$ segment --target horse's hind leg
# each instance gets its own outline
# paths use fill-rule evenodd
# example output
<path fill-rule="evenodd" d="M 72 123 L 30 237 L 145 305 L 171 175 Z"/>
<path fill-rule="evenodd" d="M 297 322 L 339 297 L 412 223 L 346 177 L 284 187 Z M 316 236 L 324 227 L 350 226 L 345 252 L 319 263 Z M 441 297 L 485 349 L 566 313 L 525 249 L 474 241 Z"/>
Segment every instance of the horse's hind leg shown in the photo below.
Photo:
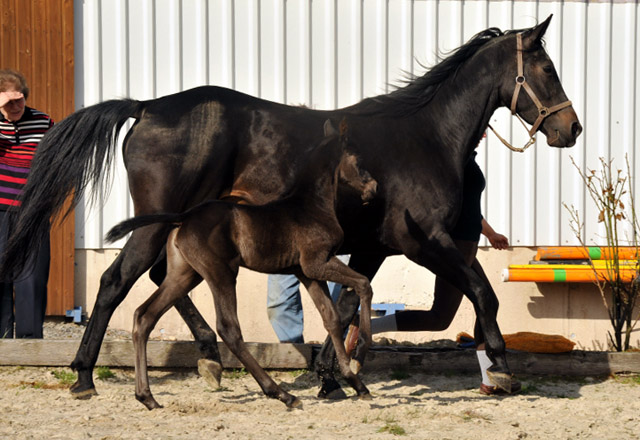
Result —
<path fill-rule="evenodd" d="M 101 277 L 100 286 L 95 305 L 75 358 L 70 367 L 78 373 L 78 378 L 69 391 L 77 398 L 89 398 L 96 393 L 92 374 L 109 321 L 116 308 L 123 300 L 135 282 L 152 264 L 166 240 L 166 227 L 151 226 L 134 231 L 132 235 L 116 259 Z"/>
<path fill-rule="evenodd" d="M 330 337 L 327 337 L 320 351 L 315 359 L 314 368 L 321 382 L 321 387 L 317 397 L 326 398 L 337 398 L 346 397 L 335 377 L 333 371 L 333 365 L 335 354 L 335 349 Z M 343 330 L 347 328 L 351 322 L 357 311 L 360 303 L 360 299 L 356 293 L 346 287 L 343 287 L 336 305 L 339 314 L 340 324 Z M 366 254 L 352 254 L 349 263 L 349 267 L 371 280 L 385 259 L 385 255 L 368 253 Z"/>
<path fill-rule="evenodd" d="M 205 357 L 198 360 L 198 372 L 209 384 L 214 389 L 219 388 L 223 369 L 217 341 L 216 334 L 207 323 L 195 306 L 189 296 L 184 296 L 177 300 L 174 306 L 189 328 L 198 344 L 199 350 Z M 167 261 L 166 252 L 163 251 L 160 258 L 153 266 L 150 271 L 149 276 L 156 285 L 160 286 L 165 278 L 167 269 Z"/>
<path fill-rule="evenodd" d="M 337 357 L 340 370 L 344 377 L 355 390 L 360 397 L 370 396 L 369 392 L 358 376 L 356 371 L 350 368 L 349 359 L 342 342 L 342 329 L 339 322 L 338 315 L 335 305 L 330 298 L 326 284 L 311 280 L 302 275 L 298 274 L 298 278 L 303 282 L 322 318 L 326 330 L 327 330 L 336 350 Z"/>
<path fill-rule="evenodd" d="M 215 332 L 211 329 L 188 296 L 183 296 L 174 305 L 194 336 L 198 344 L 199 349 L 205 357 L 198 360 L 198 372 L 207 382 L 212 388 L 216 389 L 220 387 L 221 378 L 223 367 L 219 351 Z"/>
<path fill-rule="evenodd" d="M 216 310 L 217 328 L 218 333 L 230 350 L 253 376 L 260 386 L 266 396 L 280 400 L 290 408 L 300 407 L 301 403 L 296 397 L 286 392 L 278 385 L 273 380 L 263 369 L 249 352 L 243 340 L 237 315 L 237 304 L 235 287 L 237 271 L 236 273 L 223 263 L 215 266 L 208 264 L 211 273 L 202 273 L 205 277 L 214 296 L 214 301 Z"/>
<path fill-rule="evenodd" d="M 138 308 L 134 315 L 133 342 L 136 355 L 135 360 L 135 377 L 136 381 L 135 390 L 136 399 L 145 405 L 149 410 L 161 407 L 151 393 L 148 379 L 147 366 L 147 344 L 149 335 L 162 315 L 180 298 L 186 296 L 188 292 L 200 283 L 201 278 L 182 258 L 180 254 L 176 252 L 170 272 L 167 277 L 153 295 Z"/>

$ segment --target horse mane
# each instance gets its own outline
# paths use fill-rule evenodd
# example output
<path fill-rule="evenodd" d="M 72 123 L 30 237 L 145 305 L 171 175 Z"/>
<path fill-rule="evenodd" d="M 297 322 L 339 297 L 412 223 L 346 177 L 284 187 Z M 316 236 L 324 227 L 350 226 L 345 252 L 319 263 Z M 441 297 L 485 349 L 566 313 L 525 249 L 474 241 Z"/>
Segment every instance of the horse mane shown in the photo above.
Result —
<path fill-rule="evenodd" d="M 478 33 L 463 45 L 449 53 L 445 59 L 431 68 L 422 76 L 407 74 L 407 78 L 403 81 L 406 85 L 390 93 L 366 99 L 349 108 L 359 114 L 383 114 L 391 116 L 407 116 L 416 113 L 429 104 L 445 81 L 455 77 L 462 65 L 488 43 L 501 36 L 519 32 L 515 30 L 504 32 L 497 28 L 491 27 Z"/>

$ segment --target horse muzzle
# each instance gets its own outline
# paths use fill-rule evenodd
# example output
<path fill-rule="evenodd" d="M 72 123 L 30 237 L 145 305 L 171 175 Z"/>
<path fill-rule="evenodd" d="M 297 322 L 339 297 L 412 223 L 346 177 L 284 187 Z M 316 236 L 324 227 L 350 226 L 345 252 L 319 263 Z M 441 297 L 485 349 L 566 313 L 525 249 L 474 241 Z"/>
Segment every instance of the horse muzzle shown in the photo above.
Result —
<path fill-rule="evenodd" d="M 544 133 L 547 138 L 547 142 L 549 146 L 560 148 L 566 148 L 574 146 L 578 137 L 582 133 L 583 129 L 575 112 L 572 107 L 569 107 L 547 117 L 541 126 L 540 130 Z"/>

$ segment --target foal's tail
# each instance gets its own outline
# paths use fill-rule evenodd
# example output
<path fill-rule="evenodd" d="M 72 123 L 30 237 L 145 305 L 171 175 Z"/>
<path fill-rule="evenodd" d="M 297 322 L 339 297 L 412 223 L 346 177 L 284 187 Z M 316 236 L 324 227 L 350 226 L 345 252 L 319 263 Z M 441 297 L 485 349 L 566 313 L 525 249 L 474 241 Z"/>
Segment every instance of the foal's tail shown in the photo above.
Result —
<path fill-rule="evenodd" d="M 67 216 L 77 204 L 88 186 L 93 184 L 91 201 L 96 199 L 96 192 L 103 180 L 110 181 L 111 164 L 114 158 L 119 130 L 129 118 L 140 118 L 145 103 L 126 99 L 108 101 L 79 110 L 51 128 L 44 136 L 38 147 L 24 191 L 20 199 L 22 203 L 20 207 L 10 211 L 9 225 L 12 232 L 0 262 L 0 279 L 9 279 L 20 273 L 25 266 L 31 254 L 47 236 L 50 220 L 63 210 L 64 203 L 68 196 L 72 195 L 71 204 L 63 215 Z M 109 188 L 108 184 L 102 188 Z"/>
<path fill-rule="evenodd" d="M 138 216 L 122 221 L 115 226 L 106 234 L 105 239 L 106 242 L 111 243 L 116 241 L 135 229 L 157 223 L 171 223 L 174 227 L 177 226 L 185 219 L 187 212 L 184 213 L 168 214 L 150 214 Z"/>
<path fill-rule="evenodd" d="M 138 228 L 158 223 L 172 224 L 172 226 L 177 227 L 189 217 L 198 212 L 213 205 L 227 205 L 238 206 L 233 203 L 220 200 L 211 199 L 203 202 L 181 213 L 165 213 L 141 215 L 123 221 L 119 223 L 110 230 L 105 237 L 105 241 L 110 243 L 118 240 L 122 238 L 127 234 Z"/>

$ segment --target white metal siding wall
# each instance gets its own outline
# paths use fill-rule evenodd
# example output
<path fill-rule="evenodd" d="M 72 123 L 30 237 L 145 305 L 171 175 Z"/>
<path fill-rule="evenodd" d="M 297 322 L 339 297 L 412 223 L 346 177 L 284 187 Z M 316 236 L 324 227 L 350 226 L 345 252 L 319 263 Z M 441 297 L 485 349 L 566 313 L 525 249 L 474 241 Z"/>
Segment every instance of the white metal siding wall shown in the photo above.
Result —
<path fill-rule="evenodd" d="M 483 204 L 484 213 L 495 229 L 508 235 L 515 246 L 574 244 L 575 240 L 562 201 L 578 207 L 587 223 L 588 237 L 600 232 L 596 212 L 585 193 L 583 184 L 570 160 L 570 155 L 582 167 L 598 167 L 598 157 L 614 158 L 621 169 L 627 152 L 635 170 L 640 167 L 640 158 L 635 153 L 639 101 L 636 92 L 638 73 L 638 7 L 635 1 L 594 2 L 512 1 L 364 0 L 75 0 L 76 26 L 77 106 L 86 106 L 111 98 L 149 99 L 204 84 L 226 86 L 270 100 L 328 110 L 354 103 L 365 97 L 387 92 L 402 79 L 403 72 L 418 73 L 438 62 L 438 55 L 456 48 L 477 32 L 492 25 L 504 29 L 529 27 L 555 14 L 546 36 L 547 48 L 585 129 L 576 146 L 566 151 L 547 147 L 543 135 L 537 145 L 523 154 L 510 152 L 490 133 L 477 158 L 488 179 Z M 92 211 L 78 209 L 76 247 L 81 248 L 103 248 L 102 235 L 115 223 L 133 214 L 120 156 L 119 169 L 109 198 L 100 202 L 104 208 Z M 494 127 L 520 145 L 526 141 L 525 130 L 511 119 L 506 109 L 500 109 L 491 121 Z"/>

